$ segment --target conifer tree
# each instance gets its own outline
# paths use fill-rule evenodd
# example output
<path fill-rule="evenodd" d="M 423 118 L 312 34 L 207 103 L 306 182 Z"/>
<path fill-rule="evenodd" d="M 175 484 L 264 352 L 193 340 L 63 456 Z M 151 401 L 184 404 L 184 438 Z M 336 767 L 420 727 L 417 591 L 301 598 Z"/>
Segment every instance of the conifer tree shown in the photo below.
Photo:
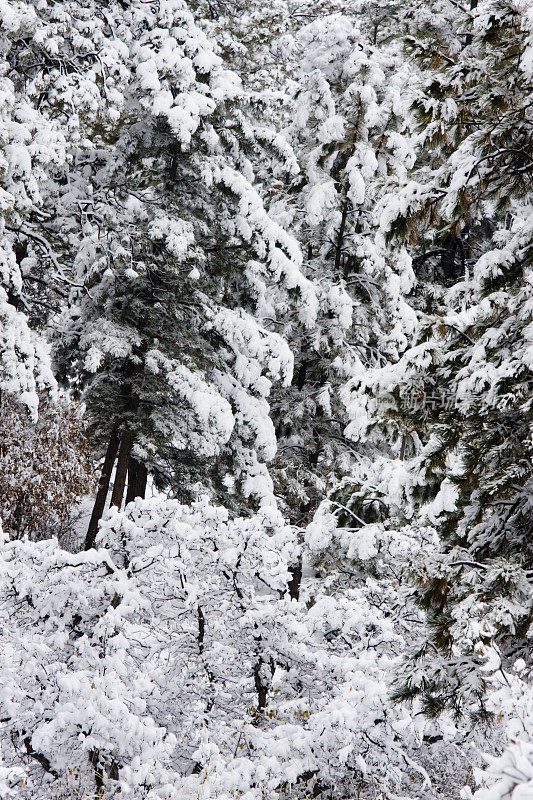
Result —
<path fill-rule="evenodd" d="M 58 209 L 49 233 L 59 237 L 76 286 L 58 327 L 56 357 L 62 379 L 79 389 L 87 405 L 93 441 L 111 457 L 118 446 L 117 477 L 112 503 L 120 505 L 129 457 L 149 465 L 159 486 L 171 485 L 184 496 L 199 481 L 219 494 L 252 495 L 262 501 L 272 501 L 272 487 L 264 464 L 276 451 L 267 398 L 272 380 L 290 380 L 293 358 L 283 339 L 260 324 L 263 316 L 276 316 L 278 305 L 298 304 L 306 325 L 312 325 L 315 312 L 314 289 L 299 271 L 301 258 L 297 243 L 268 216 L 253 182 L 253 169 L 247 154 L 253 154 L 254 142 L 239 115 L 240 82 L 235 74 L 224 69 L 221 60 L 182 2 L 171 2 L 156 10 L 142 2 L 125 12 L 121 5 L 109 6 L 103 19 L 88 20 L 74 2 L 66 12 L 57 46 L 81 60 L 76 29 L 78 15 L 83 16 L 87 51 L 90 44 L 99 54 L 91 63 L 100 76 L 90 88 L 70 74 L 70 92 L 79 96 L 80 115 L 72 121 L 71 160 L 67 172 L 58 171 L 50 195 Z M 45 101 L 65 118 L 67 108 L 51 91 Z M 48 78 L 45 67 L 33 80 L 38 87 Z"/>
<path fill-rule="evenodd" d="M 278 429 L 279 451 L 275 466 L 276 486 L 295 521 L 308 520 L 324 495 L 365 454 L 356 450 L 344 433 L 349 420 L 340 393 L 346 381 L 361 365 L 380 364 L 385 357 L 394 357 L 406 347 L 415 317 L 403 299 L 414 281 L 408 254 L 401 247 L 390 257 L 373 208 L 385 191 L 397 191 L 404 183 L 414 156 L 409 138 L 407 114 L 409 80 L 401 54 L 394 49 L 378 51 L 349 16 L 331 15 L 303 27 L 294 37 L 301 66 L 291 89 L 292 124 L 284 131 L 298 157 L 300 169 L 286 187 L 282 185 L 271 208 L 302 244 L 306 274 L 316 287 L 320 306 L 318 327 L 310 331 L 296 321 L 289 321 L 286 335 L 295 354 L 295 372 L 290 390 L 279 390 L 274 413 Z"/>
<path fill-rule="evenodd" d="M 35 221 L 46 215 L 43 205 L 43 191 L 49 166 L 63 163 L 66 158 L 64 137 L 57 127 L 27 97 L 25 77 L 17 66 L 26 41 L 34 36 L 38 25 L 36 14 L 32 6 L 24 3 L 3 2 L 0 11 L 0 244 L 0 389 L 20 398 L 34 420 L 37 415 L 39 389 L 54 390 L 54 381 L 51 370 L 49 350 L 44 339 L 35 332 L 35 321 L 47 317 L 45 296 L 36 297 L 33 289 L 40 280 L 40 269 L 52 266 L 47 242 L 32 230 Z M 54 280 L 61 280 L 61 276 L 55 272 Z"/>
<path fill-rule="evenodd" d="M 412 564 L 416 600 L 427 612 L 426 637 L 412 650 L 409 673 L 398 685 L 398 697 L 422 696 L 426 711 L 437 714 L 447 707 L 477 715 L 485 713 L 485 698 L 492 674 L 515 658 L 529 654 L 527 634 L 531 620 L 529 577 L 531 556 L 527 533 L 530 523 L 529 388 L 532 376 L 529 361 L 531 224 L 528 195 L 533 167 L 529 102 L 531 20 L 521 8 L 506 2 L 485 2 L 472 10 L 458 13 L 462 41 L 438 39 L 439 54 L 417 103 L 422 123 L 422 142 L 432 159 L 421 159 L 417 180 L 408 185 L 388 212 L 389 227 L 397 234 L 409 230 L 420 248 L 414 260 L 425 282 L 417 340 L 401 360 L 354 383 L 352 416 L 361 422 L 363 405 L 370 421 L 409 441 L 406 487 L 414 510 L 408 522 L 420 531 L 425 525 L 437 530 L 443 544 L 433 558 Z M 411 42 L 427 72 L 437 41 L 421 37 Z M 429 284 L 428 265 L 436 264 L 437 283 Z"/>

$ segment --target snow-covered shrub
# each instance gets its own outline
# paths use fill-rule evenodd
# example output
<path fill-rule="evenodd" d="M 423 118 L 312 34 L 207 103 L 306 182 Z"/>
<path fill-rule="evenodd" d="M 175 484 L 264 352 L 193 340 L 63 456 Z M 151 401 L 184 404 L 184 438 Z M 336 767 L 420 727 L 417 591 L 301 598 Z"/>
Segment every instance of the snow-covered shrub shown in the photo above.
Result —
<path fill-rule="evenodd" d="M 404 644 L 385 601 L 381 609 L 369 600 L 367 586 L 344 586 L 342 593 L 326 580 L 305 577 L 298 602 L 288 594 L 289 566 L 300 552 L 295 530 L 270 509 L 250 518 L 229 520 L 227 511 L 202 501 L 190 507 L 158 497 L 130 504 L 125 512 L 111 511 L 100 528 L 99 549 L 73 555 L 59 548 L 56 541 L 4 541 L 0 562 L 0 612 L 11 621 L 0 633 L 1 756 L 4 770 L 25 774 L 16 791 L 17 798 L 52 798 L 69 776 L 108 798 L 118 791 L 130 798 L 271 798 L 335 792 L 336 797 L 353 797 L 354 790 L 378 797 L 384 794 L 431 796 L 430 778 L 419 760 L 429 753 L 423 739 L 425 722 L 401 708 L 393 708 L 387 698 L 387 682 Z"/>

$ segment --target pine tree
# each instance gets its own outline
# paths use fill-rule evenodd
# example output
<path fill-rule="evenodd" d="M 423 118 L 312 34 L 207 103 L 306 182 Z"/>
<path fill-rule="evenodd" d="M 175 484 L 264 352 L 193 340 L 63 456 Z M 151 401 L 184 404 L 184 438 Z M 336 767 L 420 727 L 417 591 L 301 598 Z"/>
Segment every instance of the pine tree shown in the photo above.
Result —
<path fill-rule="evenodd" d="M 60 323 L 56 355 L 62 379 L 80 390 L 87 405 L 92 439 L 111 456 L 120 433 L 114 503 L 120 505 L 125 472 L 131 458 L 149 465 L 159 487 L 171 485 L 183 498 L 200 482 L 219 495 L 254 496 L 261 501 L 272 501 L 272 489 L 265 464 L 276 451 L 267 398 L 272 380 L 290 380 L 293 358 L 283 339 L 260 324 L 263 316 L 275 316 L 279 306 L 299 305 L 305 324 L 312 325 L 315 312 L 314 287 L 300 272 L 301 257 L 296 242 L 267 215 L 256 188 L 250 158 L 256 145 L 239 112 L 240 81 L 226 69 L 182 2 L 173 2 L 157 11 L 140 2 L 125 14 L 121 5 L 108 7 L 105 17 L 83 22 L 100 54 L 92 66 L 101 71 L 95 87 L 78 87 L 81 109 L 67 174 L 58 172 L 51 192 L 57 211 L 50 234 L 61 235 L 76 287 Z M 79 45 L 74 36 L 61 45 L 66 51 Z M 77 28 L 65 17 L 62 36 Z M 75 3 L 69 8 L 74 21 L 80 12 Z M 35 78 L 36 84 L 45 81 L 45 73 Z"/>
<path fill-rule="evenodd" d="M 64 162 L 66 158 L 64 136 L 52 122 L 28 99 L 25 80 L 18 63 L 26 42 L 34 37 L 39 24 L 33 6 L 22 3 L 4 2 L 1 8 L 0 31 L 0 186 L 0 389 L 18 397 L 26 406 L 33 419 L 37 417 L 38 389 L 52 391 L 55 385 L 51 370 L 49 351 L 45 341 L 35 330 L 47 316 L 47 302 L 45 297 L 36 295 L 34 288 L 40 280 L 40 271 L 50 266 L 48 243 L 33 231 L 33 222 L 46 215 L 43 205 L 43 192 L 49 166 Z M 62 276 L 55 274 L 56 290 L 61 292 L 57 285 Z"/>
<path fill-rule="evenodd" d="M 316 287 L 319 303 L 319 322 L 315 331 L 289 320 L 286 335 L 295 354 L 295 372 L 290 390 L 279 390 L 274 411 L 280 444 L 275 466 L 276 487 L 294 521 L 309 521 L 322 498 L 363 456 L 344 433 L 349 421 L 341 394 L 347 379 L 365 365 L 374 364 L 405 349 L 415 316 L 403 300 L 414 278 L 406 251 L 388 252 L 373 208 L 384 193 L 396 191 L 402 186 L 413 158 L 406 112 L 409 79 L 401 55 L 394 49 L 377 50 L 349 16 L 331 15 L 303 27 L 295 37 L 301 64 L 292 88 L 293 123 L 284 131 L 297 155 L 301 171 L 279 190 L 272 209 L 302 244 L 306 274 Z"/>
<path fill-rule="evenodd" d="M 354 413 L 363 396 L 372 421 L 409 441 L 408 488 L 415 510 L 411 523 L 417 528 L 426 525 L 437 529 L 443 545 L 434 557 L 412 565 L 416 599 L 427 612 L 427 636 L 413 649 L 408 675 L 399 682 L 398 697 L 422 696 L 427 713 L 438 713 L 446 708 L 484 715 L 485 697 L 493 673 L 517 657 L 529 654 L 527 632 L 532 618 L 528 572 L 531 558 L 528 541 L 530 493 L 529 361 L 531 222 L 528 195 L 531 178 L 531 124 L 529 119 L 530 23 L 526 12 L 507 2 L 488 2 L 458 14 L 462 40 L 443 40 L 420 39 L 412 42 L 426 71 L 434 64 L 417 104 L 423 126 L 422 142 L 432 159 L 421 159 L 417 179 L 405 188 L 389 218 L 393 232 L 410 231 L 420 249 L 414 260 L 421 273 L 420 323 L 415 344 L 398 363 L 366 377 L 365 389 L 354 385 Z M 428 268 L 434 262 L 437 284 L 430 284 Z"/>

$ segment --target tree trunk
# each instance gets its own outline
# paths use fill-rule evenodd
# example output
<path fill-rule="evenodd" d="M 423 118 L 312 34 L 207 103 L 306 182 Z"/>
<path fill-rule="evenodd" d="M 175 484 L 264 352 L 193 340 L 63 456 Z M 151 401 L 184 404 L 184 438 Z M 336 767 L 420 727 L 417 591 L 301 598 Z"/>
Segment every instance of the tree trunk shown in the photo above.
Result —
<path fill-rule="evenodd" d="M 128 484 L 126 498 L 126 505 L 138 497 L 144 499 L 146 490 L 147 478 L 147 469 L 145 464 L 131 456 L 130 455 L 128 467 Z"/>
<path fill-rule="evenodd" d="M 128 479 L 125 505 L 126 505 L 137 497 L 136 490 L 136 485 L 138 480 L 139 462 L 134 457 L 130 455 L 128 467 L 127 481 Z"/>
<path fill-rule="evenodd" d="M 88 528 L 85 540 L 84 549 L 88 550 L 94 547 L 99 522 L 102 516 L 105 506 L 111 475 L 117 452 L 119 443 L 118 431 L 114 429 L 111 434 L 106 453 L 90 522 Z"/>
<path fill-rule="evenodd" d="M 264 662 L 261 656 L 260 656 L 253 669 L 255 689 L 256 689 L 258 700 L 257 710 L 260 715 L 262 713 L 266 706 L 268 694 L 268 686 L 264 681 L 263 670 Z"/>
<path fill-rule="evenodd" d="M 465 45 L 468 46 L 472 44 L 473 40 L 473 35 L 472 33 L 468 33 L 465 39 Z M 470 0 L 470 10 L 473 11 L 477 8 L 478 4 L 478 0 Z"/>
<path fill-rule="evenodd" d="M 97 748 L 93 748 L 89 753 L 89 760 L 93 769 L 94 777 L 96 788 L 96 796 L 101 798 L 104 788 L 104 781 L 102 768 L 100 764 L 99 751 Z"/>
<path fill-rule="evenodd" d="M 122 504 L 127 473 L 133 442 L 132 434 L 126 430 L 122 432 L 118 455 L 116 471 L 110 506 L 120 508 Z"/>
<path fill-rule="evenodd" d="M 345 197 L 342 208 L 340 225 L 337 234 L 337 239 L 335 249 L 335 267 L 336 273 L 340 272 L 343 259 L 343 251 L 347 216 L 349 209 L 349 202 L 346 196 Z M 345 274 L 344 277 L 348 277 Z"/>
<path fill-rule="evenodd" d="M 291 599 L 299 600 L 300 587 L 302 578 L 302 560 L 301 557 L 297 563 L 289 567 L 289 572 L 291 577 L 287 584 L 289 591 L 289 595 Z"/>

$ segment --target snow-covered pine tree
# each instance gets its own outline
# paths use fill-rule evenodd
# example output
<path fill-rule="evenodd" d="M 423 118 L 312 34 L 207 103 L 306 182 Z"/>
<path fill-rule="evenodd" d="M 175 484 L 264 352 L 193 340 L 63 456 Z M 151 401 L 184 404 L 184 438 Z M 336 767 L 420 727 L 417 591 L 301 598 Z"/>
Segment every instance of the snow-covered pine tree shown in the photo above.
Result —
<path fill-rule="evenodd" d="M 92 525 L 88 552 L 69 554 L 52 540 L 0 542 L 0 609 L 9 622 L 0 629 L 0 796 L 11 799 L 128 795 L 135 800 L 338 797 L 456 797 L 471 731 L 452 720 L 449 709 L 480 712 L 485 685 L 494 684 L 485 705 L 500 718 L 507 715 L 514 743 L 495 767 L 504 779 L 479 800 L 529 793 L 531 774 L 531 693 L 525 663 L 530 606 L 531 214 L 527 196 L 530 180 L 531 11 L 525 4 L 490 0 L 470 10 L 453 1 L 411 4 L 321 1 L 301 4 L 151 2 L 0 2 L 3 241 L 0 346 L 4 386 L 36 412 L 36 388 L 54 383 L 30 329 L 54 323 L 59 376 L 87 399 L 95 443 L 107 452 L 99 503 L 119 449 L 113 503 L 120 505 L 128 470 L 128 500 L 143 492 L 146 463 L 159 483 L 186 497 L 200 484 L 226 499 L 231 509 L 155 497 L 106 516 L 97 539 Z M 421 122 L 416 173 L 406 100 L 419 69 L 430 77 L 415 101 Z M 336 485 L 305 532 L 286 524 L 274 509 L 252 507 L 280 495 L 293 522 L 307 520 L 330 485 Z M 407 668 L 400 660 L 427 610 L 429 627 Z M 406 67 L 395 38 L 406 27 L 418 65 Z M 276 393 L 274 415 L 269 408 L 272 380 L 290 381 L 292 363 L 287 337 L 297 357 L 293 384 Z M 391 705 L 386 687 L 398 672 L 407 677 L 397 693 L 414 706 Z M 273 417 L 283 439 L 272 486 L 265 464 L 275 448 Z M 8 399 L 2 421 L 16 436 L 23 413 Z M 243 73 L 249 94 L 219 60 L 219 50 Z M 417 610 L 401 584 L 411 561 Z M 68 286 L 70 306 L 59 318 L 55 312 Z M 417 340 L 404 356 L 414 327 L 414 307 L 418 312 Z M 8 479 L 20 473 L 11 447 Z M 415 294 L 408 245 L 419 280 Z M 305 248 L 303 269 L 293 234 Z M 498 670 L 513 662 L 518 676 Z M 443 712 L 429 722 L 420 711 Z"/>
<path fill-rule="evenodd" d="M 158 9 L 140 1 L 125 10 L 118 2 L 96 15 L 78 2 L 66 3 L 58 17 L 53 8 L 42 14 L 32 45 L 42 49 L 28 66 L 29 97 L 37 97 L 44 111 L 60 120 L 69 133 L 69 167 L 55 172 L 48 198 L 55 208 L 54 217 L 46 222 L 47 235 L 58 242 L 75 284 L 68 309 L 60 321 L 56 357 L 62 379 L 80 390 L 86 402 L 95 445 L 107 448 L 112 461 L 121 433 L 114 503 L 120 503 L 129 455 L 149 464 L 159 484 L 170 484 L 185 495 L 198 480 L 218 493 L 273 498 L 265 463 L 275 453 L 275 438 L 267 400 L 272 379 L 291 380 L 292 356 L 283 339 L 260 324 L 262 316 L 275 317 L 278 305 L 298 304 L 305 324 L 312 325 L 316 306 L 313 287 L 300 271 L 301 256 L 296 242 L 269 217 L 253 184 L 253 169 L 247 155 L 255 146 L 239 115 L 240 79 L 228 71 L 182 2 L 164 2 Z M 43 54 L 52 51 L 73 68 L 58 72 Z M 219 457 L 215 471 L 208 468 Z"/>
<path fill-rule="evenodd" d="M 51 267 L 47 242 L 33 232 L 33 223 L 47 214 L 43 206 L 43 191 L 49 167 L 64 163 L 66 157 L 64 136 L 53 123 L 27 98 L 25 77 L 18 63 L 26 42 L 34 37 L 38 26 L 36 13 L 32 5 L 4 0 L 0 6 L 0 252 L 0 389 L 20 398 L 34 420 L 37 415 L 39 389 L 52 390 L 54 385 L 47 345 L 35 330 L 35 321 L 48 317 L 46 296 L 36 297 L 33 288 L 41 280 L 40 271 Z M 55 281 L 62 277 L 55 272 Z"/>
<path fill-rule="evenodd" d="M 189 4 L 198 24 L 207 31 L 212 39 L 216 41 L 225 63 L 238 73 L 247 89 L 259 100 L 263 95 L 282 95 L 286 70 L 290 65 L 284 41 L 291 38 L 291 33 L 298 21 L 286 0 L 208 0 L 195 0 Z"/>
<path fill-rule="evenodd" d="M 333 14 L 303 27 L 294 38 L 300 69 L 291 85 L 292 124 L 284 132 L 298 156 L 300 171 L 286 184 L 281 185 L 271 207 L 282 223 L 296 235 L 303 249 L 306 275 L 315 284 L 319 302 L 319 323 L 313 331 L 290 319 L 286 334 L 296 359 L 292 386 L 277 392 L 274 413 L 280 443 L 274 470 L 277 492 L 284 497 L 288 512 L 295 521 L 309 520 L 325 493 L 350 471 L 362 456 L 344 434 L 349 421 L 340 395 L 347 378 L 364 365 L 380 363 L 387 357 L 396 357 L 407 345 L 415 317 L 403 298 L 411 288 L 414 277 L 406 250 L 388 251 L 373 208 L 384 192 L 396 191 L 403 185 L 414 158 L 408 132 L 409 74 L 398 48 L 378 50 L 357 26 L 355 18 Z"/>
<path fill-rule="evenodd" d="M 432 40 L 430 35 L 412 42 L 428 75 L 417 104 L 422 124 L 421 144 L 424 150 L 417 176 L 384 211 L 384 222 L 396 233 L 408 232 L 420 249 L 413 259 L 427 282 L 432 263 L 437 283 L 423 288 L 417 341 L 398 363 L 365 376 L 366 385 L 353 385 L 353 417 L 361 422 L 361 400 L 367 390 L 366 408 L 371 418 L 408 442 L 407 484 L 415 509 L 411 524 L 418 528 L 429 525 L 438 531 L 442 544 L 435 556 L 413 564 L 415 596 L 427 613 L 426 635 L 412 651 L 409 669 L 398 688 L 398 697 L 422 696 L 427 713 L 438 713 L 447 707 L 482 715 L 491 675 L 517 657 L 529 657 L 530 646 L 527 634 L 531 621 L 531 549 L 529 543 L 531 482 L 530 361 L 532 221 L 529 194 L 533 164 L 530 100 L 531 60 L 531 18 L 526 9 L 509 2 L 485 2 L 470 10 L 457 11 L 458 36 Z"/>

